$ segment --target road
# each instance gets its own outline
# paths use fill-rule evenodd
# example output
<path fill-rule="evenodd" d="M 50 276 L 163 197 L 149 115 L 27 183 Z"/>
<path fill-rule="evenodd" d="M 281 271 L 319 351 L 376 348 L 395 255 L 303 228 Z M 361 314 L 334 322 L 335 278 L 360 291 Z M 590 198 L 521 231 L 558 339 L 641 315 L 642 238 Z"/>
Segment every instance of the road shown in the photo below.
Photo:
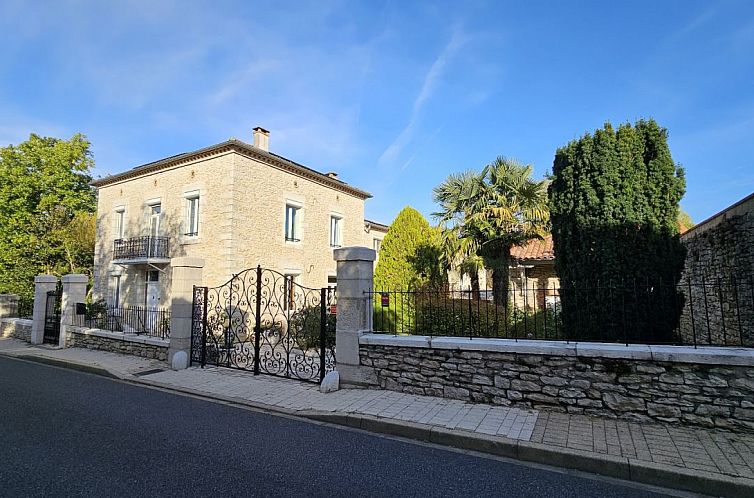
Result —
<path fill-rule="evenodd" d="M 0 357 L 0 496 L 329 496 L 383 496 L 393 498 L 407 496 L 528 496 L 587 497 L 660 496 L 642 488 L 625 486 L 621 483 L 552 470 L 285 417 L 230 406 L 55 367 Z"/>

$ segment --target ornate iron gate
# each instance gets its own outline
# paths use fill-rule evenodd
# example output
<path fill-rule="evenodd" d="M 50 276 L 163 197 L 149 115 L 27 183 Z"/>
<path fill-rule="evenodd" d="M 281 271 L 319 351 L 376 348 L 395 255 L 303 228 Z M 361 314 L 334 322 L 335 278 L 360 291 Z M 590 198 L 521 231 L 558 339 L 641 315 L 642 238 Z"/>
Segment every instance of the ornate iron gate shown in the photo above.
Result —
<path fill-rule="evenodd" d="M 43 338 L 43 343 L 55 344 L 59 343 L 61 312 L 61 304 L 62 292 L 58 290 L 47 292 L 46 301 L 45 316 Z"/>
<path fill-rule="evenodd" d="M 291 276 L 257 266 L 241 272 L 219 287 L 194 287 L 191 352 L 191 364 L 220 366 L 254 371 L 255 375 L 266 374 L 319 383 L 335 366 L 335 342 L 336 296 L 335 288 L 312 289 L 297 284 Z"/>

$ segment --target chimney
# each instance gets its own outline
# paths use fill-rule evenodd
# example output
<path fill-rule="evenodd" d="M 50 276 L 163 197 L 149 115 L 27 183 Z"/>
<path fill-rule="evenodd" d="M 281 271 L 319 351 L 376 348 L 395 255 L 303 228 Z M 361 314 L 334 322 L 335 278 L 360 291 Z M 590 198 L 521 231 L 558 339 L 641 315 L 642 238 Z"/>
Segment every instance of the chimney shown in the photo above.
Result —
<path fill-rule="evenodd" d="M 338 178 L 338 174 L 339 173 L 335 172 L 330 171 L 332 172 L 327 172 L 326 175 L 328 177 L 337 180 Z"/>
<path fill-rule="evenodd" d="M 258 148 L 265 151 L 269 151 L 269 131 L 261 127 L 255 127 L 253 130 L 253 145 Z"/>

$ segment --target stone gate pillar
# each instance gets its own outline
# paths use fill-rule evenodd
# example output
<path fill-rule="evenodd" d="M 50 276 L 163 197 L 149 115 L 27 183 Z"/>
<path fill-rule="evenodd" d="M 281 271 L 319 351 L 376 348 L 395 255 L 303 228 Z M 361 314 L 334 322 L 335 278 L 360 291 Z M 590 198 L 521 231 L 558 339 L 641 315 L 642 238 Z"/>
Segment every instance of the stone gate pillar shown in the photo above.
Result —
<path fill-rule="evenodd" d="M 204 263 L 204 259 L 192 257 L 180 257 L 171 259 L 172 273 L 171 294 L 170 343 L 168 353 L 168 362 L 174 369 L 186 369 L 189 363 L 190 348 L 191 342 L 193 285 L 201 286 Z"/>
<path fill-rule="evenodd" d="M 339 374 L 341 387 L 376 385 L 377 381 L 373 369 L 368 369 L 360 366 L 359 355 L 359 337 L 372 330 L 372 310 L 370 293 L 373 288 L 373 271 L 376 251 L 365 247 L 347 247 L 334 250 L 334 258 L 337 263 L 337 311 L 336 334 L 336 368 Z"/>
<path fill-rule="evenodd" d="M 57 277 L 50 275 L 39 275 L 35 277 L 35 289 L 33 311 L 33 320 L 31 336 L 31 344 L 42 344 L 44 335 L 44 326 L 46 310 L 47 293 L 50 291 L 55 291 L 57 286 Z"/>
<path fill-rule="evenodd" d="M 74 323 L 76 303 L 84 303 L 87 291 L 88 276 L 84 274 L 66 274 L 62 278 L 61 316 L 59 346 L 64 348 L 66 344 L 66 336 L 67 328 Z"/>

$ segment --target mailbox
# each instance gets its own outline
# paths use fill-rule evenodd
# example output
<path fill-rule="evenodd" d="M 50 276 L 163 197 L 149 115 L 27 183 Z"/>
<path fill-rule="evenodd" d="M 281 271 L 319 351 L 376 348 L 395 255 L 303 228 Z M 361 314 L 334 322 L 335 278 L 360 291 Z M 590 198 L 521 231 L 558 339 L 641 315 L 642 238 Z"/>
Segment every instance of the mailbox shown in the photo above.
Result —
<path fill-rule="evenodd" d="M 76 307 L 75 312 L 77 315 L 84 315 L 86 312 L 86 307 L 85 303 L 76 303 Z"/>

